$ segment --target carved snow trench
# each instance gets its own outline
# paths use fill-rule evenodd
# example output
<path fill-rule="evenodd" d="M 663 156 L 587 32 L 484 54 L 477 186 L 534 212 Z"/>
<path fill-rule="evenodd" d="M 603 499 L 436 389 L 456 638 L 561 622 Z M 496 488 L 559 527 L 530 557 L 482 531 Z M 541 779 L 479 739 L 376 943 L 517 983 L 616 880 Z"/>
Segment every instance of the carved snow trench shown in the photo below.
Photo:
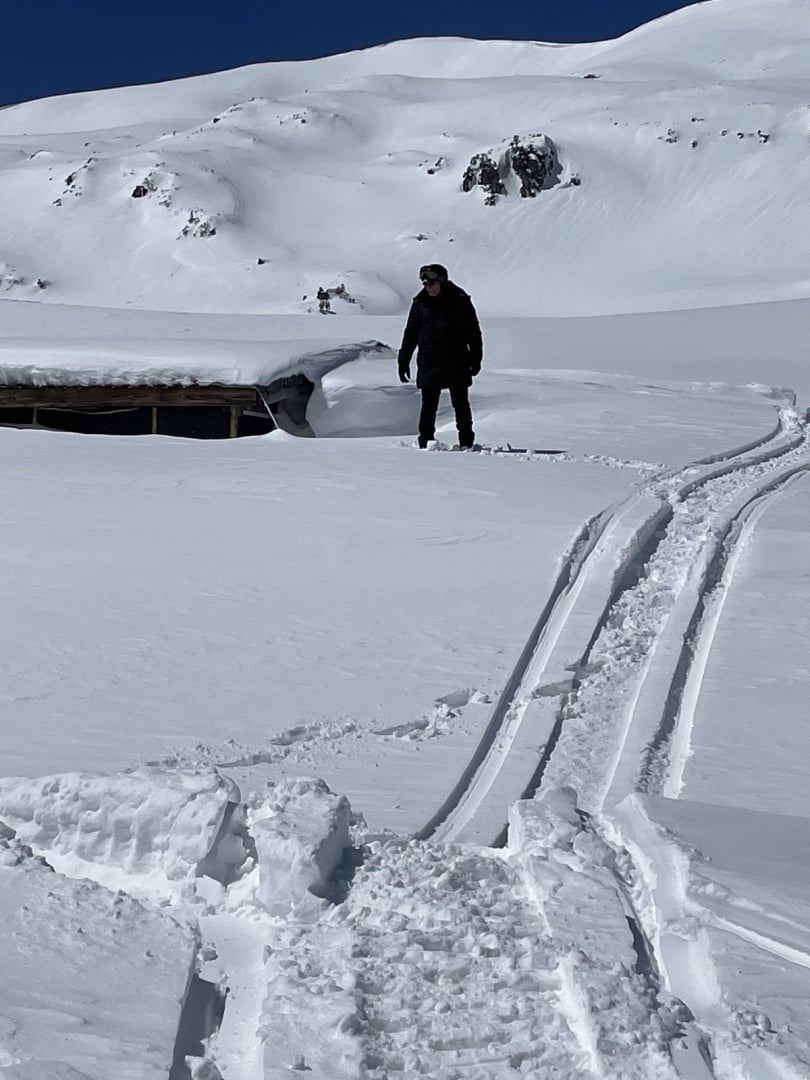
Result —
<path fill-rule="evenodd" d="M 186 1080 L 193 1075 L 188 1063 L 188 1058 L 205 1059 L 207 1042 L 219 1030 L 226 1004 L 226 997 L 217 986 L 194 973 L 191 977 L 182 1008 L 169 1076 L 169 1080 Z M 219 1080 L 221 1075 L 217 1067 L 210 1062 L 205 1080 Z"/>

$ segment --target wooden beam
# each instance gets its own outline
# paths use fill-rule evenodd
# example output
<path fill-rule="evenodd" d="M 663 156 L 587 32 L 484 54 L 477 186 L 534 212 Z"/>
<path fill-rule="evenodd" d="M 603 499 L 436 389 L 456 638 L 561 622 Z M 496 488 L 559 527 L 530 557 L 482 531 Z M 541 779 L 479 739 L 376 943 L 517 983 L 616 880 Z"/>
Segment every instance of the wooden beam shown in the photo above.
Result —
<path fill-rule="evenodd" d="M 256 406 L 258 397 L 253 386 L 206 385 L 181 387 L 175 386 L 0 386 L 0 407 L 26 407 L 78 409 L 87 408 L 113 408 L 175 406 Z"/>

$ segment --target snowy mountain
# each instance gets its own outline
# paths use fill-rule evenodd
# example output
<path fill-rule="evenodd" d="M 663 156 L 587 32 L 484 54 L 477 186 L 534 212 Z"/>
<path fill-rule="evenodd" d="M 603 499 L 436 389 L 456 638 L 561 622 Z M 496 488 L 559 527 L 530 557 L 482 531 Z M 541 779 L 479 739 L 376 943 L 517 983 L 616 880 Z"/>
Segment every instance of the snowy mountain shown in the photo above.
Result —
<path fill-rule="evenodd" d="M 0 111 L 0 390 L 219 384 L 242 388 L 297 374 L 313 383 L 305 417 L 313 434 L 198 440 L 150 435 L 82 436 L 0 416 L 0 895 L 0 1072 L 7 1080 L 347 1080 L 804 1080 L 810 1073 L 810 851 L 807 844 L 810 452 L 807 273 L 810 19 L 801 0 L 710 0 L 605 43 L 579 45 L 422 39 L 305 63 L 271 64 L 173 83 L 36 101 Z M 452 453 L 454 413 L 443 399 L 431 453 L 413 448 L 421 396 L 397 380 L 395 356 L 420 263 L 443 261 L 481 313 L 485 361 L 471 393 L 479 453 Z M 317 287 L 331 288 L 335 319 L 318 314 Z"/>
<path fill-rule="evenodd" d="M 713 0 L 658 20 L 615 41 L 583 45 L 420 39 L 311 62 L 269 64 L 166 84 L 82 94 L 19 105 L 0 112 L 0 277 L 5 295 L 61 302 L 174 310 L 297 313 L 307 309 L 318 286 L 344 285 L 362 312 L 399 313 L 414 290 L 415 267 L 426 260 L 448 263 L 489 315 L 569 315 L 667 309 L 801 297 L 809 292 L 805 246 L 810 120 L 806 75 L 810 61 L 810 35 L 803 0 Z M 522 199 L 503 158 L 515 135 L 529 145 L 546 137 L 556 149 L 557 167 L 537 197 Z M 482 189 L 461 190 L 470 159 L 483 153 L 500 163 L 508 194 L 489 207 Z"/>

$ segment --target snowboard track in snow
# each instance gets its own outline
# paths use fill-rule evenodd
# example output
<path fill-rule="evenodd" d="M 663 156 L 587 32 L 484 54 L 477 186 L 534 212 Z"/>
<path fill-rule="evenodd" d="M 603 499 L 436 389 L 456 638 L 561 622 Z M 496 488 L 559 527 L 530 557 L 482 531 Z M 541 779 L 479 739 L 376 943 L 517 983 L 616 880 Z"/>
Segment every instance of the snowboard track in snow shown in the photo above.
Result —
<path fill-rule="evenodd" d="M 735 450 L 696 462 L 669 476 L 652 478 L 624 503 L 607 509 L 584 525 L 564 555 L 554 586 L 465 770 L 438 810 L 414 835 L 416 839 L 463 840 L 465 831 L 487 801 L 517 739 L 529 705 L 545 691 L 543 684 L 550 671 L 573 670 L 532 771 L 521 785 L 503 793 L 499 826 L 489 841 L 500 846 L 506 841 L 505 817 L 508 804 L 516 798 L 530 798 L 538 791 L 573 710 L 588 684 L 599 678 L 603 660 L 594 657 L 596 645 L 620 613 L 619 606 L 654 571 L 656 559 L 668 558 L 661 546 L 669 535 L 678 537 L 686 508 L 717 488 L 735 492 L 754 487 L 745 499 L 745 506 L 767 499 L 794 475 L 808 468 L 805 432 L 792 413 L 781 409 L 777 426 L 765 436 Z M 730 535 L 743 508 L 737 508 L 724 517 L 718 527 L 723 537 Z M 585 640 L 570 631 L 578 621 L 587 626 L 587 610 L 598 610 Z M 713 585 L 709 573 L 698 588 L 695 608 L 704 605 Z M 644 647 L 646 661 L 667 629 L 666 620 Z M 665 740 L 668 718 L 649 736 L 647 747 Z M 617 760 L 623 748 L 626 732 L 617 734 L 618 745 L 609 747 Z M 782 458 L 789 455 L 801 460 L 791 461 L 774 476 Z M 711 535 L 697 545 L 700 552 L 711 546 Z M 674 701 L 680 674 L 669 682 Z M 633 722 L 632 703 L 626 726 Z"/>
<path fill-rule="evenodd" d="M 497 739 L 503 728 L 530 665 L 548 628 L 553 612 L 582 569 L 595 544 L 609 523 L 611 515 L 607 512 L 596 516 L 585 524 L 562 559 L 562 563 L 548 600 L 542 611 L 493 711 L 484 733 L 463 773 L 443 804 L 426 825 L 414 834 L 414 839 L 423 840 L 432 837 L 447 820 L 473 785 L 477 773 L 492 754 Z"/>
<path fill-rule="evenodd" d="M 647 747 L 636 788 L 639 793 L 676 797 L 681 785 L 681 776 L 673 777 L 673 767 L 680 765 L 680 774 L 688 752 L 688 740 L 698 696 L 721 614 L 725 596 L 732 584 L 736 562 L 758 519 L 766 510 L 769 499 L 810 470 L 810 464 L 797 466 L 777 476 L 752 495 L 728 520 L 717 539 L 682 644 L 663 708 L 659 726 Z"/>

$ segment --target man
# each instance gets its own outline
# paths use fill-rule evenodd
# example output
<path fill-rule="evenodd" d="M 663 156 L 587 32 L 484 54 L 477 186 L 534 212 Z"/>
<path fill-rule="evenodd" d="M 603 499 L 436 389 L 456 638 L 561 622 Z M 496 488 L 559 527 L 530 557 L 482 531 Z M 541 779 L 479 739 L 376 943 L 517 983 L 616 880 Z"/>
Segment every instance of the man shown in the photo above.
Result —
<path fill-rule="evenodd" d="M 483 345 L 479 322 L 469 295 L 448 279 L 447 269 L 437 263 L 422 266 L 419 273 L 423 288 L 413 299 L 398 356 L 399 381 L 407 383 L 411 374 L 410 363 L 414 350 L 418 348 L 416 384 L 421 391 L 422 401 L 419 423 L 418 445 L 423 448 L 434 439 L 436 416 L 442 389 L 448 388 L 454 410 L 460 448 L 472 448 L 475 440 L 469 397 L 469 388 L 481 369 Z"/>

